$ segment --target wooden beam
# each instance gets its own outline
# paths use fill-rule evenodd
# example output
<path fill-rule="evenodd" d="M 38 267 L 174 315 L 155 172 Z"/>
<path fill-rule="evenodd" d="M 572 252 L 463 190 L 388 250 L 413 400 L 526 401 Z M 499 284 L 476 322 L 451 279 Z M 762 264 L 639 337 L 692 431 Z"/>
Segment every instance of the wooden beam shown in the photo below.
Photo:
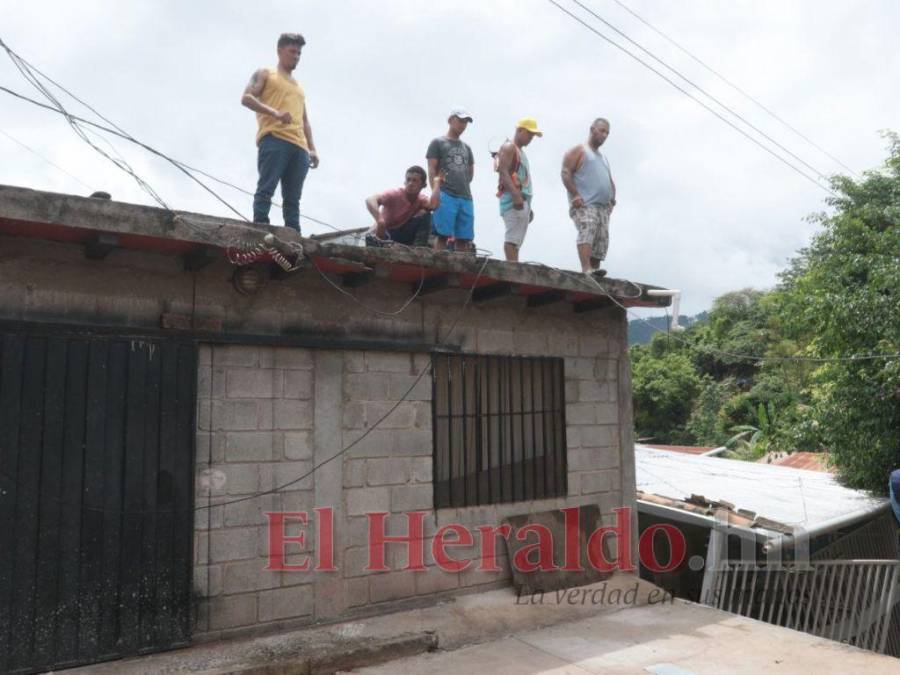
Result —
<path fill-rule="evenodd" d="M 501 282 L 475 288 L 472 294 L 472 301 L 477 303 L 502 297 L 512 294 L 515 289 L 515 285 L 507 282 Z"/>
<path fill-rule="evenodd" d="M 84 252 L 86 257 L 93 260 L 103 260 L 113 250 L 119 247 L 119 240 L 117 235 L 108 233 L 99 233 L 91 240 L 85 244 Z"/>
<path fill-rule="evenodd" d="M 566 293 L 562 291 L 557 291 L 553 290 L 539 293 L 532 294 L 527 296 L 526 304 L 528 308 L 535 308 L 563 301 L 566 297 Z"/>
<path fill-rule="evenodd" d="M 182 255 L 183 266 L 185 271 L 197 271 L 220 259 L 222 255 L 220 250 L 212 247 L 199 247 Z"/>
<path fill-rule="evenodd" d="M 612 300 L 606 297 L 603 297 L 594 299 L 578 301 L 573 303 L 573 309 L 575 313 L 582 313 L 599 309 L 604 309 L 613 306 L 614 304 Z"/>

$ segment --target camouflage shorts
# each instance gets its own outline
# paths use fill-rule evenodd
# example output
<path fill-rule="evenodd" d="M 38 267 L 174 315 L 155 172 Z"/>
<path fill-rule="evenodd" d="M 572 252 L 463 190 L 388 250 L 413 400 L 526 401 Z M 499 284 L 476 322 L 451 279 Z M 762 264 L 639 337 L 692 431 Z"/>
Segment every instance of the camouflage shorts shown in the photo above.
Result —
<path fill-rule="evenodd" d="M 609 205 L 590 204 L 579 208 L 570 208 L 570 215 L 578 231 L 577 240 L 577 245 L 590 244 L 592 248 L 591 257 L 600 260 L 605 260 L 609 244 L 609 227 L 610 209 Z"/>

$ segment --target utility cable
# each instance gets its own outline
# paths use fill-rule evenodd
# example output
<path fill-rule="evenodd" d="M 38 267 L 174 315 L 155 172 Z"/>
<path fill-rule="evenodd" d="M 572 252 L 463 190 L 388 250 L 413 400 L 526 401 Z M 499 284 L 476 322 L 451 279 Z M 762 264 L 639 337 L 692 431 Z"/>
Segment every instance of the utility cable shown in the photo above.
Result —
<path fill-rule="evenodd" d="M 577 5 L 622 37 L 679 78 L 699 91 L 764 138 L 812 171 L 821 178 L 826 178 L 825 173 L 808 163 L 762 130 L 754 125 L 741 115 L 670 65 L 601 16 L 579 0 L 571 0 Z"/>
<path fill-rule="evenodd" d="M 733 82 L 717 71 L 665 33 L 658 29 L 647 20 L 635 12 L 620 0 L 612 0 L 631 15 L 670 43 L 730 87 L 739 93 L 788 129 L 853 175 L 858 176 L 859 174 L 844 163 L 787 122 L 773 111 Z"/>
<path fill-rule="evenodd" d="M 840 197 L 829 188 L 824 186 L 815 178 L 807 174 L 770 148 L 762 143 L 710 106 L 641 58 L 601 32 L 580 17 L 564 7 L 555 0 L 546 0 L 551 4 L 596 35 L 629 56 L 664 80 L 673 87 L 696 102 L 726 124 L 756 145 L 774 157 L 814 185 L 836 198 Z"/>
<path fill-rule="evenodd" d="M 83 181 L 46 157 L 33 148 L 29 146 L 2 129 L 0 129 L 0 133 L 10 140 L 38 157 L 48 164 L 55 168 L 75 181 L 89 191 L 93 191 L 94 189 Z"/>

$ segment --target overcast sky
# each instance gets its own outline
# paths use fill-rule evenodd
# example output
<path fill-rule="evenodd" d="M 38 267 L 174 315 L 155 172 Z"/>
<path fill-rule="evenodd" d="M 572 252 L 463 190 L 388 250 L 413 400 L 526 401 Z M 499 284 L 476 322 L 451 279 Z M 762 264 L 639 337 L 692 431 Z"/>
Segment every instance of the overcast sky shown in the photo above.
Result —
<path fill-rule="evenodd" d="M 778 272 L 815 229 L 804 217 L 823 208 L 826 193 L 772 157 L 683 94 L 543 0 L 459 0 L 437 4 L 423 0 L 235 1 L 0 1 L 0 36 L 16 51 L 136 137 L 174 157 L 253 191 L 256 182 L 255 117 L 238 102 L 253 69 L 275 63 L 275 42 L 280 32 L 301 31 L 308 40 L 295 75 L 304 87 L 321 166 L 307 179 L 300 211 L 346 229 L 371 223 L 362 202 L 368 194 L 401 185 L 406 166 L 423 163 L 428 141 L 446 131 L 447 112 L 457 105 L 467 107 L 476 119 L 464 136 L 475 152 L 476 244 L 502 255 L 502 231 L 488 146 L 510 135 L 519 116 L 534 116 L 545 133 L 528 147 L 534 182 L 536 218 L 523 246 L 522 259 L 577 269 L 574 234 L 558 172 L 564 150 L 584 140 L 593 117 L 609 117 L 613 127 L 605 148 L 618 188 L 618 204 L 611 221 L 610 275 L 684 290 L 683 310 L 691 314 L 707 308 L 715 296 L 741 287 L 771 288 Z M 900 51 L 900 4 L 894 0 L 744 0 L 622 1 L 856 171 L 880 166 L 886 151 L 879 129 L 900 128 Z M 0 93 L 0 129 L 30 146 L 92 188 L 110 191 L 117 200 L 152 203 L 136 184 L 79 140 L 61 118 Z M 842 169 L 609 0 L 581 0 L 593 10 L 825 174 Z M 165 163 L 118 140 L 116 148 L 173 208 L 227 216 L 227 210 Z M 78 194 L 88 189 L 0 134 L 0 183 Z M 35 96 L 4 54 L 0 59 L 0 84 Z M 250 217 L 250 197 L 217 185 L 222 196 Z M 603 32 L 625 42 L 568 0 L 558 0 Z M 327 231 L 325 227 L 304 221 L 305 234 Z M 88 113 L 72 101 L 71 112 Z"/>

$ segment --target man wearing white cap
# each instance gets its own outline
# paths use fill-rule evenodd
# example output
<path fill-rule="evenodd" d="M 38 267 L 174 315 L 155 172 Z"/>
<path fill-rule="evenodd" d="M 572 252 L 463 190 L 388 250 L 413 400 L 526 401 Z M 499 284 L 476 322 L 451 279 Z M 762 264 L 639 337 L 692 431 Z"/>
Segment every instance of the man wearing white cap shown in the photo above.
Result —
<path fill-rule="evenodd" d="M 449 113 L 449 129 L 446 135 L 432 140 L 426 152 L 429 178 L 433 192 L 439 191 L 440 202 L 432 216 L 433 230 L 436 237 L 434 248 L 439 251 L 445 249 L 449 237 L 455 238 L 455 251 L 469 251 L 474 237 L 474 211 L 470 186 L 474 173 L 474 156 L 470 147 L 459 138 L 473 120 L 471 115 L 463 109 L 454 109 Z M 442 182 L 436 179 L 443 175 Z"/>
<path fill-rule="evenodd" d="M 498 192 L 500 213 L 505 225 L 504 253 L 507 261 L 518 262 L 520 250 L 529 224 L 533 218 L 531 204 L 533 193 L 529 163 L 523 148 L 529 144 L 535 136 L 542 136 L 535 119 L 526 116 L 518 121 L 513 139 L 505 142 L 499 150 L 499 183 Z"/>

